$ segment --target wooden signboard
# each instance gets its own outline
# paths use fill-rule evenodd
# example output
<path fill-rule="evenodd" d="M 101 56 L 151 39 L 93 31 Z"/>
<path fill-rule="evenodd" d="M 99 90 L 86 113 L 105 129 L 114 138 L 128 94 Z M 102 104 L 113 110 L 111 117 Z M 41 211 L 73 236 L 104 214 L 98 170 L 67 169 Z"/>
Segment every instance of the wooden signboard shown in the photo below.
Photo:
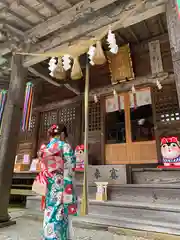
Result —
<path fill-rule="evenodd" d="M 159 73 L 163 72 L 163 68 L 162 59 L 161 55 L 160 44 L 159 40 L 155 40 L 157 41 L 153 41 L 149 42 L 149 50 L 151 66 L 151 70 L 153 75 L 155 75 Z"/>
<path fill-rule="evenodd" d="M 109 65 L 111 73 L 111 77 L 112 84 L 117 84 L 115 83 L 128 80 L 132 80 L 134 78 L 134 74 L 132 66 L 132 62 L 131 58 L 129 45 L 125 45 L 125 46 L 120 47 L 118 53 L 115 55 L 108 53 L 107 54 L 109 62 Z"/>

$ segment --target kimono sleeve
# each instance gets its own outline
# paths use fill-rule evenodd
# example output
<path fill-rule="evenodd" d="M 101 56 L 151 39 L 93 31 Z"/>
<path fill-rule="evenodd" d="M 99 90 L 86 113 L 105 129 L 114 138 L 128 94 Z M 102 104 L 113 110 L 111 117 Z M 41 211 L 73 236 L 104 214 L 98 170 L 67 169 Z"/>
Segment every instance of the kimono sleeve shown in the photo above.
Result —
<path fill-rule="evenodd" d="M 76 159 L 73 151 L 71 147 L 68 143 L 65 143 L 63 146 L 63 157 L 65 161 L 65 165 L 69 170 L 69 175 L 72 175 L 73 171 L 74 172 L 76 165 Z"/>

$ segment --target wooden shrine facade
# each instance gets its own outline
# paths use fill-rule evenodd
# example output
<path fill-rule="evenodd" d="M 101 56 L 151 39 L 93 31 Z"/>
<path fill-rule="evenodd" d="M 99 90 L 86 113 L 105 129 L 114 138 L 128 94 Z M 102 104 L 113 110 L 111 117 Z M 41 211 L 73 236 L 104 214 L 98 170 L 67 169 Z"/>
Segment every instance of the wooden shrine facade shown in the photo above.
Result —
<path fill-rule="evenodd" d="M 172 61 L 168 36 L 166 33 L 155 38 L 150 39 L 139 44 L 131 44 L 131 52 L 134 71 L 136 76 L 135 80 L 121 83 L 116 85 L 110 85 L 111 79 L 107 80 L 108 70 L 106 65 L 96 69 L 91 73 L 91 78 L 95 78 L 97 73 L 99 81 L 102 85 L 90 89 L 89 115 L 89 163 L 94 165 L 107 164 L 146 164 L 157 163 L 160 159 L 160 138 L 164 136 L 176 134 L 180 137 L 179 124 L 179 109 L 177 93 L 173 71 Z M 43 99 L 46 100 L 51 95 L 50 92 L 43 91 L 40 104 L 35 106 L 30 131 L 26 134 L 20 134 L 19 152 L 23 151 L 27 153 L 30 150 L 25 147 L 29 145 L 33 149 L 32 156 L 36 157 L 36 152 L 40 144 L 47 141 L 47 130 L 50 125 L 54 123 L 59 123 L 63 122 L 67 127 L 69 134 L 69 140 L 74 147 L 79 144 L 83 144 L 84 132 L 84 128 L 83 95 L 73 97 L 59 101 L 50 102 L 47 104 L 42 105 Z M 148 139 L 141 139 L 136 141 L 137 136 L 133 136 L 132 126 L 133 122 L 131 118 L 132 82 L 135 83 L 136 93 L 148 94 L 150 100 L 149 104 L 150 108 L 152 112 L 150 117 L 153 131 L 152 136 Z M 108 134 L 112 135 L 113 127 L 108 129 L 107 116 L 108 112 L 106 108 L 108 99 L 115 99 L 113 92 L 115 88 L 120 100 L 123 99 L 124 105 L 121 110 L 124 109 L 124 140 L 123 141 L 115 137 L 109 137 Z M 159 43 L 161 51 L 160 56 L 162 59 L 162 67 L 163 71 L 156 76 L 152 76 L 152 61 L 149 51 L 149 43 L 154 42 Z M 157 84 L 158 79 L 162 85 L 162 89 L 158 89 Z M 52 96 L 58 98 L 59 94 L 55 92 Z M 98 101 L 94 102 L 94 95 L 97 95 Z M 98 74 L 104 70 L 105 74 L 99 75 Z M 119 130 L 115 129 L 117 134 Z"/>
<path fill-rule="evenodd" d="M 97 30 L 92 26 L 97 25 L 89 23 L 84 26 L 80 35 L 75 35 L 82 24 L 81 18 L 86 18 L 86 12 L 88 8 L 88 3 L 78 3 L 73 2 L 72 6 L 66 5 L 60 14 L 55 13 L 60 6 L 52 7 L 58 3 L 44 5 L 52 13 L 47 22 L 49 26 L 47 32 L 43 31 L 45 24 L 41 19 L 36 9 L 36 17 L 32 31 L 27 23 L 32 18 L 27 18 L 22 27 L 20 16 L 14 15 L 14 3 L 2 3 L 3 7 L 7 9 L 6 13 L 8 22 L 4 23 L 4 40 L 7 35 L 13 37 L 12 41 L 2 45 L 2 54 L 4 61 L 0 66 L 3 72 L 3 78 L 6 79 L 9 71 L 9 55 L 12 50 L 22 52 L 26 51 L 35 53 L 42 52 L 66 50 L 70 54 L 74 54 L 78 51 L 84 52 L 80 46 L 85 47 L 87 43 L 85 38 L 95 37 L 109 25 L 109 16 L 117 25 L 114 30 L 118 46 L 122 47 L 121 56 L 114 61 L 108 53 L 108 47 L 104 37 L 102 41 L 103 49 L 107 57 L 111 61 L 102 66 L 95 66 L 90 68 L 90 93 L 91 99 L 89 103 L 89 162 L 93 164 L 117 164 L 156 163 L 160 159 L 159 140 L 162 135 L 178 127 L 178 115 L 173 120 L 161 119 L 161 115 L 166 117 L 173 108 L 172 114 L 178 114 L 178 101 L 175 85 L 177 77 L 174 73 L 174 62 L 172 58 L 178 59 L 178 54 L 172 54 L 170 46 L 173 42 L 168 40 L 173 34 L 177 35 L 176 31 L 172 31 L 176 25 L 175 13 L 166 11 L 167 5 L 166 1 L 148 1 L 144 4 L 139 1 L 133 5 L 129 2 L 124 8 L 118 1 L 110 1 L 106 3 L 100 0 L 91 2 L 93 15 L 91 20 L 98 24 L 101 28 Z M 49 76 L 47 56 L 40 56 L 32 55 L 25 56 L 23 66 L 28 69 L 27 79 L 33 82 L 36 87 L 36 97 L 30 130 L 26 133 L 21 133 L 19 137 L 19 144 L 16 152 L 21 160 L 24 153 L 29 153 L 31 157 L 35 157 L 40 144 L 47 141 L 46 131 L 51 124 L 63 122 L 67 126 L 69 134 L 69 140 L 74 147 L 78 144 L 83 142 L 84 134 L 83 103 L 84 79 L 77 81 L 73 81 L 69 78 L 61 82 Z M 133 84 L 137 91 L 147 89 L 151 95 L 152 123 L 155 130 L 152 141 L 143 141 L 135 142 L 132 129 L 131 108 L 131 92 Z M 119 100 L 123 99 L 124 105 L 124 125 L 123 136 L 109 137 L 118 131 L 114 129 L 108 130 L 106 105 L 107 99 L 112 99 L 114 89 L 116 90 Z M 17 44 L 21 41 L 20 31 L 15 37 L 10 21 L 15 16 L 19 27 L 26 31 L 25 47 Z M 62 37 L 61 31 L 65 20 L 59 20 L 69 11 L 76 19 L 70 26 L 71 17 L 68 21 Z M 19 12 L 24 14 L 22 8 L 32 13 L 32 9 L 22 1 L 18 6 Z M 126 62 L 128 57 L 123 52 L 129 43 L 132 65 Z M 85 75 L 85 59 L 83 53 L 80 59 L 83 75 Z M 157 89 L 157 80 L 164 86 L 161 90 Z M 104 11 L 108 12 L 108 21 L 103 19 Z M 77 4 L 82 12 L 81 17 L 77 12 Z M 152 156 L 146 151 L 141 149 L 151 149 Z M 93 99 L 96 94 L 98 98 L 97 104 Z M 41 15 L 46 15 L 43 8 Z M 121 11 L 116 9 L 121 5 Z M 63 41 L 59 43 L 59 39 L 66 39 Z M 123 14 L 130 14 L 127 18 Z M 68 50 L 67 43 L 71 46 Z M 130 11 L 134 11 L 131 17 Z M 174 6 L 169 7 L 174 10 Z M 72 40 L 69 35 L 73 36 Z"/>

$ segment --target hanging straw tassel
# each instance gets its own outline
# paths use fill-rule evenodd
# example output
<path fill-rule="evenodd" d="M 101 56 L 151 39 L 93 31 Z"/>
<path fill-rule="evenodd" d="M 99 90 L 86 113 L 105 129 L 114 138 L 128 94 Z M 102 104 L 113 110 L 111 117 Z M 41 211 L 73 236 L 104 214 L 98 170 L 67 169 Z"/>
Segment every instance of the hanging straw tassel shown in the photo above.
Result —
<path fill-rule="evenodd" d="M 83 76 L 82 72 L 78 58 L 74 58 L 74 62 L 72 68 L 71 75 L 71 79 L 74 80 L 78 80 L 82 78 Z"/>
<path fill-rule="evenodd" d="M 28 130 L 29 128 L 31 117 L 32 110 L 33 96 L 33 84 L 30 82 L 29 81 L 26 85 L 25 98 L 23 112 L 22 129 L 24 131 Z"/>
<path fill-rule="evenodd" d="M 3 114 L 4 110 L 6 101 L 7 99 L 7 91 L 5 90 L 1 90 L 0 93 L 0 127 L 1 129 Z"/>
<path fill-rule="evenodd" d="M 63 67 L 62 63 L 62 59 L 60 58 L 58 58 L 58 61 L 56 69 L 54 71 L 54 77 L 59 80 L 65 80 L 66 76 L 66 74 Z"/>
<path fill-rule="evenodd" d="M 102 48 L 101 41 L 97 41 L 96 45 L 96 49 L 92 60 L 95 64 L 96 65 L 103 65 L 107 60 L 105 56 Z"/>

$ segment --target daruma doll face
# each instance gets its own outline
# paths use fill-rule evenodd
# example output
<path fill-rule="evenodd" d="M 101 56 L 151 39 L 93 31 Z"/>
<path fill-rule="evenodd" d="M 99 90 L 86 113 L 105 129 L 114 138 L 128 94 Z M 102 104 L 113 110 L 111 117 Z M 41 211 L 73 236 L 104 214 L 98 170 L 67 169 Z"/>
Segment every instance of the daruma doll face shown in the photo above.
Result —
<path fill-rule="evenodd" d="M 161 146 L 161 151 L 163 158 L 169 159 L 173 159 L 179 157 L 180 155 L 180 148 L 178 144 L 176 143 L 166 143 Z"/>

